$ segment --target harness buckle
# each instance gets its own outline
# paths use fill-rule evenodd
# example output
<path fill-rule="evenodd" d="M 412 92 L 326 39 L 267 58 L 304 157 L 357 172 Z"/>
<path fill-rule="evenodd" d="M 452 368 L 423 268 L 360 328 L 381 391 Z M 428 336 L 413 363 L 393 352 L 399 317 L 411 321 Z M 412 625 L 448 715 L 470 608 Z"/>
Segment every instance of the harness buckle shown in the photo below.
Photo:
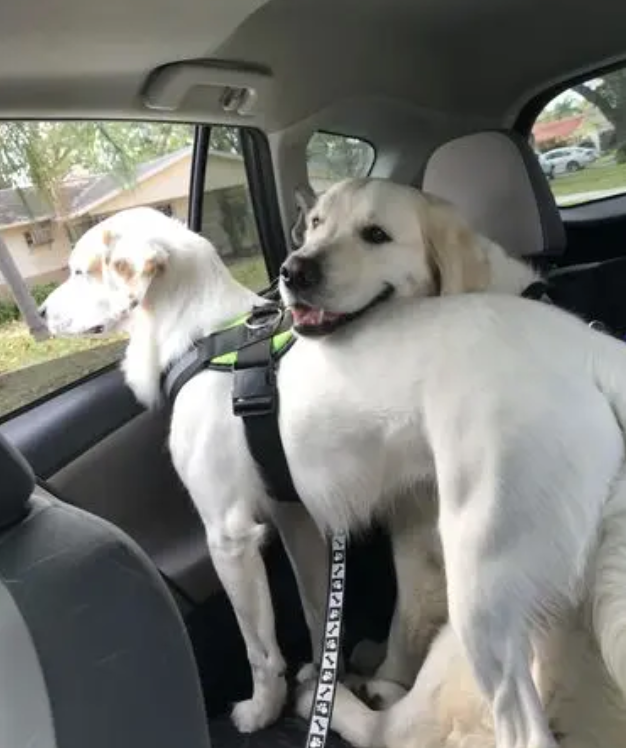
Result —
<path fill-rule="evenodd" d="M 275 412 L 277 402 L 274 370 L 272 366 L 263 365 L 249 367 L 233 368 L 233 388 L 232 395 L 233 413 L 237 416 L 258 416 L 270 414 Z"/>

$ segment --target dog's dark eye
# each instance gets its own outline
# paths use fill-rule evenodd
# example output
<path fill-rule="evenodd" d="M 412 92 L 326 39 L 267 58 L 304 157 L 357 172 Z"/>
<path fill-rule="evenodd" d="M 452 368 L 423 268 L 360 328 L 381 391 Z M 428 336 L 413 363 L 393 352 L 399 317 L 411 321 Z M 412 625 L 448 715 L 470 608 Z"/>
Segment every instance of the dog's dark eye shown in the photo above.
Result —
<path fill-rule="evenodd" d="M 318 216 L 314 216 L 310 218 L 310 227 L 313 229 L 317 228 L 320 224 L 321 220 Z"/>
<path fill-rule="evenodd" d="M 369 225 L 362 228 L 360 234 L 362 239 L 369 244 L 380 245 L 391 241 L 391 238 L 387 232 L 379 226 L 375 225 Z"/>
<path fill-rule="evenodd" d="M 83 271 L 80 269 L 75 269 L 74 271 L 74 275 L 77 276 L 79 276 L 83 274 Z"/>

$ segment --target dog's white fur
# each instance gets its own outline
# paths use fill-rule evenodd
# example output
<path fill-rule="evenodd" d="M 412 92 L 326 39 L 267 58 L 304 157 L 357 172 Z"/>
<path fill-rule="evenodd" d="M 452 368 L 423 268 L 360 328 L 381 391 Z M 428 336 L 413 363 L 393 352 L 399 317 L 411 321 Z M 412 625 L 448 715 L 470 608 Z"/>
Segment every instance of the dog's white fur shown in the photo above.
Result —
<path fill-rule="evenodd" d="M 417 263 L 408 238 L 420 230 L 420 214 L 401 193 L 381 212 L 376 197 L 380 182 L 356 182 L 329 191 L 314 209 L 304 246 L 287 261 L 293 264 L 303 257 L 322 264 L 317 280 L 303 291 L 282 287 L 285 300 L 297 310 L 303 303 L 315 311 L 311 318 L 358 312 L 390 284 L 396 297 L 342 330 L 321 339 L 303 338 L 281 368 L 281 429 L 296 486 L 319 525 L 330 530 L 352 529 L 390 511 L 396 496 L 424 481 L 437 481 L 440 507 L 439 526 L 444 552 L 451 623 L 493 713 L 497 748 L 547 748 L 555 745 L 531 675 L 531 654 L 540 634 L 564 623 L 559 619 L 589 596 L 593 610 L 593 625 L 605 663 L 622 690 L 626 687 L 625 624 L 613 615 L 626 605 L 626 564 L 616 549 L 621 535 L 615 517 L 606 527 L 607 537 L 599 535 L 602 518 L 624 502 L 624 433 L 626 429 L 626 351 L 621 343 L 589 330 L 582 322 L 554 308 L 510 296 L 468 294 L 442 299 L 424 298 L 435 290 L 425 262 Z M 441 262 L 439 290 L 447 294 L 462 293 L 464 286 Z M 381 225 L 391 240 L 377 247 L 361 238 L 361 226 Z M 484 289 L 479 259 L 471 258 L 464 272 L 470 290 Z"/>

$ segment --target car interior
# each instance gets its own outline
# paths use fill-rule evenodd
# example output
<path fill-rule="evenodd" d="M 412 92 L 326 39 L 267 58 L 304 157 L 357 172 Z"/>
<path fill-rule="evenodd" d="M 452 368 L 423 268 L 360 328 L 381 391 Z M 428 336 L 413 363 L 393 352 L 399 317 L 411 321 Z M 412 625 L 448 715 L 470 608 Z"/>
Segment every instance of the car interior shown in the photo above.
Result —
<path fill-rule="evenodd" d="M 565 9 L 555 0 L 421 0 L 204 0 L 78 1 L 3 0 L 0 30 L 0 120 L 175 122 L 194 127 L 186 217 L 192 230 L 202 231 L 204 189 L 211 177 L 211 130 L 228 126 L 239 138 L 250 203 L 268 282 L 295 243 L 303 197 L 314 193 L 306 152 L 315 133 L 338 134 L 369 145 L 375 154 L 365 173 L 414 185 L 452 201 L 475 227 L 511 252 L 564 279 L 557 292 L 558 302 L 626 334 L 621 281 L 612 264 L 625 255 L 626 190 L 565 206 L 558 204 L 552 185 L 581 175 L 547 178 L 528 139 L 536 119 L 548 103 L 568 88 L 626 66 L 626 5 L 616 0 L 599 0 L 592 8 L 576 0 Z M 33 745 L 60 748 L 304 746 L 307 725 L 287 711 L 279 723 L 254 735 L 239 735 L 228 718 L 231 703 L 247 695 L 251 685 L 245 650 L 232 612 L 211 565 L 201 524 L 167 453 L 168 410 L 145 412 L 135 401 L 114 361 L 3 413 L 0 422 L 0 744 L 5 748 Z M 395 581 L 385 532 L 376 528 L 350 542 L 344 645 L 347 657 L 359 640 L 385 641 L 395 595 Z M 311 654 L 293 575 L 278 540 L 272 538 L 265 549 L 281 647 L 292 674 Z M 0 371 L 0 402 L 21 374 Z M 344 745 L 335 735 L 328 745 Z"/>

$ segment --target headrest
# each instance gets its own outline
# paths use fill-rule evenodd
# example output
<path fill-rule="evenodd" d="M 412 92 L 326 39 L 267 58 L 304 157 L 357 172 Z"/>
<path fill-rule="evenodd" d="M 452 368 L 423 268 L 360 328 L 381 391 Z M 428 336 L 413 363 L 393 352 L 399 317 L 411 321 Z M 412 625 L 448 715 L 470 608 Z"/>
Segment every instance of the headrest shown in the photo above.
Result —
<path fill-rule="evenodd" d="M 27 503 L 35 486 L 35 478 L 32 470 L 24 457 L 0 434 L 0 529 L 13 524 L 27 514 Z"/>
<path fill-rule="evenodd" d="M 565 235 L 559 212 L 548 184 L 537 159 L 527 142 L 515 133 L 502 131 L 482 131 L 463 136 L 442 145 L 430 156 L 425 169 L 422 185 L 423 190 L 444 198 L 456 205 L 473 227 L 497 243 L 514 256 L 528 256 L 546 253 L 555 254 L 562 252 L 565 246 Z"/>

